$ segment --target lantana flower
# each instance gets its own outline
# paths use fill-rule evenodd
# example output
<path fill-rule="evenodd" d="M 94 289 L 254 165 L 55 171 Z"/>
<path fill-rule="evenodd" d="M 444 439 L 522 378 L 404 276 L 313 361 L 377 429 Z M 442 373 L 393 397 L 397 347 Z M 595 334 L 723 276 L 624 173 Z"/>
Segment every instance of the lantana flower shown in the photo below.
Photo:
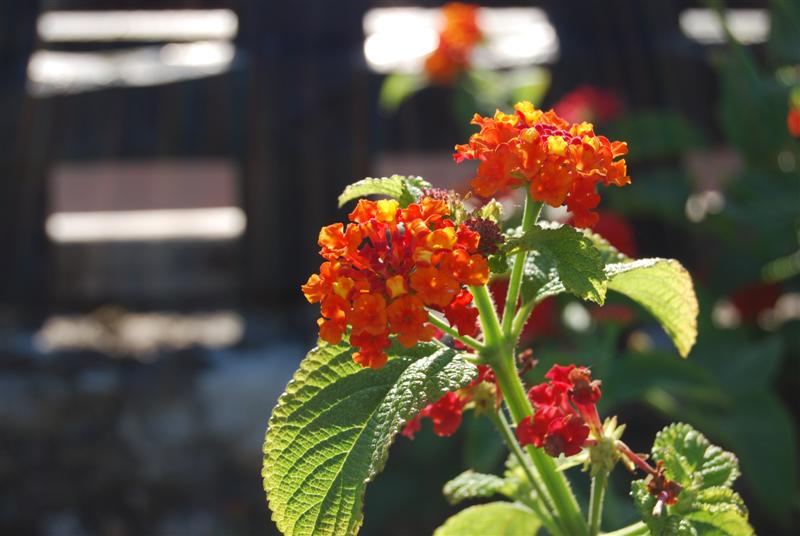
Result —
<path fill-rule="evenodd" d="M 485 117 L 475 114 L 471 123 L 480 127 L 480 132 L 472 135 L 467 143 L 455 147 L 454 159 L 458 163 L 467 160 L 480 160 L 476 176 L 470 183 L 473 192 L 482 197 L 489 197 L 513 187 L 526 186 L 533 200 L 544 202 L 553 207 L 564 205 L 572 212 L 574 224 L 579 227 L 590 227 L 598 221 L 598 214 L 592 210 L 599 204 L 600 198 L 596 191 L 598 184 L 621 186 L 629 184 L 625 160 L 618 158 L 627 154 L 627 144 L 596 135 L 592 124 L 583 122 L 571 124 L 551 110 L 545 112 L 536 108 L 528 101 L 516 103 L 513 115 L 498 110 L 493 117 Z"/>
<path fill-rule="evenodd" d="M 469 66 L 471 54 L 475 46 L 483 37 L 477 23 L 477 5 L 453 2 L 444 5 L 441 10 L 444 20 L 444 25 L 439 34 L 437 47 L 425 60 L 424 69 L 429 79 L 437 84 L 449 84 Z"/>
<path fill-rule="evenodd" d="M 562 454 L 569 456 L 578 454 L 585 445 L 591 432 L 600 437 L 602 433 L 602 426 L 595 406 L 601 395 L 600 382 L 592 379 L 589 370 L 584 367 L 554 365 L 545 376 L 551 381 L 534 386 L 528 393 L 528 397 L 535 409 L 534 414 L 523 419 L 517 426 L 516 435 L 521 445 L 530 445 L 543 448 L 547 454 L 556 457 Z"/>
<path fill-rule="evenodd" d="M 426 197 L 402 209 L 396 200 L 360 200 L 350 216 L 348 226 L 338 223 L 323 227 L 319 235 L 320 255 L 325 259 L 318 274 L 311 275 L 302 290 L 309 303 L 320 303 L 319 337 L 330 344 L 339 344 L 350 325 L 350 344 L 358 349 L 353 359 L 364 367 L 379 368 L 385 364 L 391 335 L 402 345 L 409 348 L 434 336 L 434 328 L 428 322 L 428 308 L 442 312 L 460 334 L 477 335 L 477 310 L 471 305 L 472 296 L 464 287 L 468 285 L 483 285 L 489 278 L 487 259 L 479 253 L 481 235 L 463 224 L 456 226 L 451 219 L 447 202 Z"/>

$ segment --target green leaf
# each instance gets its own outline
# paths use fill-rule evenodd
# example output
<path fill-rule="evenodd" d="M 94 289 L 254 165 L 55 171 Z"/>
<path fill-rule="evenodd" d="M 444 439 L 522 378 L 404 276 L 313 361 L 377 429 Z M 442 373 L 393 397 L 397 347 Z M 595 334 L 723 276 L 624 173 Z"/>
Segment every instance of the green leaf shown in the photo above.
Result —
<path fill-rule="evenodd" d="M 676 423 L 668 426 L 657 434 L 652 450 L 653 458 L 658 461 L 663 461 L 670 477 L 685 487 L 694 487 L 701 489 L 713 486 L 730 486 L 739 475 L 738 461 L 735 455 L 711 444 L 704 435 L 686 423 Z"/>
<path fill-rule="evenodd" d="M 754 534 L 754 530 L 748 523 L 746 518 L 732 511 L 716 512 L 698 511 L 687 515 L 686 518 L 697 531 L 697 534 L 701 536 L 750 536 Z"/>
<path fill-rule="evenodd" d="M 502 502 L 494 502 L 467 508 L 449 518 L 445 523 L 434 532 L 434 536 L 535 536 L 540 526 L 537 516 L 528 508 L 518 503 Z"/>
<path fill-rule="evenodd" d="M 338 204 L 340 208 L 349 201 L 371 195 L 384 195 L 398 200 L 403 207 L 418 200 L 422 195 L 422 190 L 431 187 L 429 183 L 420 177 L 409 177 L 398 175 L 392 175 L 391 177 L 375 178 L 365 178 L 347 186 L 338 199 Z"/>
<path fill-rule="evenodd" d="M 379 104 L 382 109 L 387 112 L 394 112 L 408 98 L 415 93 L 428 85 L 427 79 L 420 74 L 412 73 L 394 73 L 386 76 L 381 87 L 379 95 Z"/>
<path fill-rule="evenodd" d="M 706 512 L 712 513 L 733 511 L 738 515 L 748 517 L 748 511 L 743 500 L 738 494 L 728 487 L 720 486 L 714 486 L 699 491 L 695 497 L 695 505 Z"/>
<path fill-rule="evenodd" d="M 608 288 L 624 295 L 641 305 L 657 319 L 672 340 L 681 356 L 686 358 L 697 339 L 697 320 L 699 308 L 691 277 L 682 265 L 676 260 L 655 258 L 615 264 L 606 266 L 606 273 L 609 279 Z"/>
<path fill-rule="evenodd" d="M 592 241 L 579 231 L 569 225 L 541 224 L 529 230 L 519 238 L 510 239 L 507 243 L 506 251 L 530 250 L 528 257 L 522 289 L 522 297 L 525 302 L 531 299 L 538 301 L 549 295 L 557 294 L 558 287 L 583 299 L 602 304 L 605 299 L 607 279 L 600 253 L 594 246 Z"/>
<path fill-rule="evenodd" d="M 680 484 L 683 488 L 677 498 L 677 504 L 670 506 L 659 516 L 652 515 L 657 499 L 648 492 L 646 479 L 632 482 L 631 495 L 651 533 L 656 536 L 673 534 L 707 536 L 748 536 L 754 533 L 747 520 L 748 512 L 741 497 L 729 487 L 739 475 L 738 462 L 735 456 L 710 443 L 704 436 L 685 423 L 671 424 L 657 434 L 652 450 L 653 459 L 663 463 L 666 476 Z"/>
<path fill-rule="evenodd" d="M 490 497 L 498 493 L 502 493 L 505 483 L 503 479 L 495 475 L 478 473 L 471 470 L 467 470 L 446 483 L 443 489 L 443 493 L 450 504 L 457 504 L 462 501 L 469 499 Z"/>
<path fill-rule="evenodd" d="M 508 239 L 506 251 L 527 248 L 537 248 L 528 255 L 521 289 L 522 299 L 526 301 L 533 300 L 537 303 L 547 298 L 567 291 L 602 305 L 606 288 L 621 293 L 639 304 L 656 318 L 673 341 L 681 356 L 686 357 L 696 341 L 699 309 L 691 277 L 677 260 L 654 258 L 633 261 L 618 251 L 599 235 L 587 230 L 580 232 L 569 226 L 558 227 L 551 224 L 541 224 L 524 235 Z M 565 284 L 564 276 L 569 278 L 569 285 Z M 513 237 L 516 229 L 508 232 Z"/>
<path fill-rule="evenodd" d="M 364 369 L 352 361 L 353 349 L 345 345 L 325 345 L 311 350 L 281 396 L 270 420 L 264 447 L 263 482 L 276 525 L 285 535 L 351 535 L 356 533 L 362 522 L 362 505 L 366 485 L 385 465 L 389 447 L 398 431 L 425 406 L 449 392 L 467 385 L 476 375 L 476 369 L 453 351 L 428 342 L 409 350 L 396 346 L 391 349 L 389 362 L 380 370 Z"/>

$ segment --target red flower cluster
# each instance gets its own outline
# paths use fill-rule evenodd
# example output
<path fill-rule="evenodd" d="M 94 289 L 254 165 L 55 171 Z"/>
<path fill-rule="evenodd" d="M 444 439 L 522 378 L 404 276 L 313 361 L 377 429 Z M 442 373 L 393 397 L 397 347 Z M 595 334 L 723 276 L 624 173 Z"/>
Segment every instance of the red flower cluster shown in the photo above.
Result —
<path fill-rule="evenodd" d="M 790 134 L 794 137 L 800 138 L 800 107 L 790 107 L 787 117 L 787 127 Z"/>
<path fill-rule="evenodd" d="M 488 366 L 478 365 L 478 378 L 465 388 L 455 392 L 449 392 L 436 402 L 428 405 L 416 416 L 407 423 L 401 433 L 410 439 L 414 439 L 415 434 L 421 430 L 421 418 L 428 418 L 432 419 L 434 434 L 444 437 L 454 434 L 461 424 L 464 408 L 468 403 L 476 398 L 477 387 L 484 381 L 495 386 L 495 403 L 499 402 L 500 392 L 496 385 L 496 379 L 494 374 Z"/>
<path fill-rule="evenodd" d="M 446 4 L 442 8 L 442 13 L 445 21 L 443 29 L 439 34 L 438 46 L 426 59 L 424 67 L 429 79 L 436 83 L 443 84 L 452 83 L 455 78 L 468 67 L 470 56 L 474 47 L 482 38 L 482 34 L 477 24 L 477 13 L 478 7 L 474 5 L 455 2 Z"/>
<path fill-rule="evenodd" d="M 403 345 L 409 347 L 433 337 L 434 329 L 428 322 L 426 307 L 442 312 L 461 335 L 477 335 L 477 310 L 470 306 L 473 297 L 463 286 L 485 284 L 490 274 L 486 258 L 477 253 L 481 236 L 462 224 L 457 227 L 449 218 L 449 210 L 446 201 L 424 198 L 419 202 L 402 209 L 396 200 L 360 201 L 349 217 L 351 223 L 345 228 L 341 222 L 322 228 L 319 235 L 320 255 L 327 260 L 321 265 L 319 274 L 311 275 L 302 290 L 309 303 L 319 303 L 322 317 L 318 321 L 320 338 L 333 345 L 340 342 L 349 324 L 352 328 L 349 342 L 360 350 L 353 355 L 355 361 L 366 367 L 379 368 L 386 364 L 390 333 Z"/>
<path fill-rule="evenodd" d="M 567 456 L 575 455 L 582 449 L 592 429 L 597 436 L 601 436 L 602 428 L 596 408 L 596 403 L 601 395 L 598 381 L 592 381 L 590 371 L 584 367 L 554 365 L 545 376 L 550 382 L 537 385 L 529 391 L 528 397 L 535 408 L 535 415 L 526 417 L 517 425 L 516 434 L 520 444 L 524 446 L 529 444 L 543 448 L 547 454 L 555 457 L 563 453 Z"/>
<path fill-rule="evenodd" d="M 515 104 L 515 114 L 507 114 L 498 110 L 492 118 L 484 118 L 476 113 L 471 123 L 480 126 L 480 132 L 472 135 L 467 144 L 457 145 L 454 158 L 457 163 L 474 159 L 481 160 L 476 176 L 471 182 L 472 189 L 478 196 L 489 197 L 508 188 L 527 184 L 532 198 L 555 207 L 566 205 L 573 215 L 575 225 L 581 227 L 591 226 L 598 221 L 598 215 L 592 210 L 599 204 L 600 198 L 596 191 L 597 184 L 623 186 L 630 183 L 624 159 L 616 160 L 627 153 L 627 144 L 596 135 L 590 123 L 571 124 L 551 110 L 546 112 L 535 108 L 529 101 Z"/>
<path fill-rule="evenodd" d="M 583 121 L 591 122 L 596 121 L 603 123 L 614 119 L 622 109 L 622 103 L 615 93 L 611 91 L 597 88 L 588 85 L 584 85 L 565 95 L 554 107 L 556 113 L 568 121 L 573 123 Z"/>

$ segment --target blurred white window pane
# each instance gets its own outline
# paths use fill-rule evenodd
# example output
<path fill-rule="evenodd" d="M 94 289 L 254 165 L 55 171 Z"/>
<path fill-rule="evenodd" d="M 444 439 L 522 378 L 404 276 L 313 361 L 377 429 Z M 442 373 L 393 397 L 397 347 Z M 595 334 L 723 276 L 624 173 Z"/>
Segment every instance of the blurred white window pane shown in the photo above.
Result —
<path fill-rule="evenodd" d="M 206 40 L 228 40 L 234 38 L 238 31 L 238 18 L 232 10 L 225 9 L 203 10 L 186 10 L 86 11 L 46 11 L 38 18 L 37 29 L 40 39 L 45 42 L 138 41 L 183 41 Z"/>
<path fill-rule="evenodd" d="M 70 94 L 112 87 L 132 87 L 157 85 L 221 74 L 229 70 L 235 57 L 235 48 L 232 43 L 224 41 L 189 43 L 170 43 L 163 46 L 148 46 L 108 52 L 74 52 L 39 50 L 32 54 L 28 66 L 28 93 L 41 97 L 59 94 Z"/>
<path fill-rule="evenodd" d="M 726 24 L 735 38 L 742 43 L 746 45 L 756 44 L 765 42 L 770 30 L 770 22 L 768 12 L 763 9 L 727 9 L 724 13 Z M 685 10 L 679 14 L 679 24 L 684 35 L 702 44 L 720 44 L 726 41 L 725 35 L 721 22 L 717 13 L 710 9 L 693 8 Z"/>

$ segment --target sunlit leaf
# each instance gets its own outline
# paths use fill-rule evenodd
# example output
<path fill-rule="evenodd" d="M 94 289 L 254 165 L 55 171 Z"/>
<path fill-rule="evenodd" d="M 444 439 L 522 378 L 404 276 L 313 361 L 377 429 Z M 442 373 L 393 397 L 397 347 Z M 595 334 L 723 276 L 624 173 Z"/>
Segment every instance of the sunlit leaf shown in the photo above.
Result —
<path fill-rule="evenodd" d="M 624 295 L 638 303 L 653 315 L 671 338 L 681 356 L 686 357 L 697 339 L 697 319 L 699 309 L 691 277 L 679 262 L 671 259 L 660 259 L 656 258 L 606 265 L 606 273 L 609 279 L 608 288 Z"/>
<path fill-rule="evenodd" d="M 263 481 L 276 526 L 286 535 L 351 535 L 356 533 L 362 522 L 362 506 L 366 484 L 384 467 L 390 446 L 398 431 L 427 404 L 469 383 L 476 375 L 476 369 L 453 351 L 428 342 L 409 350 L 393 346 L 388 364 L 379 370 L 365 369 L 354 363 L 352 357 L 353 349 L 345 345 L 317 347 L 308 354 L 281 397 L 271 417 L 264 445 Z"/>
<path fill-rule="evenodd" d="M 420 177 L 409 177 L 398 175 L 392 175 L 391 177 L 375 178 L 365 178 L 349 185 L 338 198 L 339 207 L 352 200 L 371 195 L 379 195 L 386 196 L 396 199 L 404 206 L 416 201 L 422 196 L 422 190 L 432 185 Z"/>
<path fill-rule="evenodd" d="M 508 240 L 506 251 L 529 250 L 522 290 L 522 298 L 526 301 L 532 299 L 539 301 L 550 292 L 549 287 L 555 282 L 565 290 L 583 299 L 602 304 L 605 300 L 607 277 L 604 271 L 601 256 L 589 238 L 571 226 L 552 224 L 540 224 L 519 237 Z"/>
<path fill-rule="evenodd" d="M 540 523 L 536 515 L 524 505 L 518 503 L 502 502 L 495 502 L 470 507 L 452 516 L 440 527 L 434 532 L 434 536 L 535 536 L 540 527 Z"/>
<path fill-rule="evenodd" d="M 675 481 L 682 486 L 675 505 L 663 506 L 660 515 L 654 513 L 657 499 L 648 491 L 646 479 L 632 482 L 631 496 L 653 535 L 748 536 L 755 534 L 748 522 L 748 512 L 741 497 L 729 487 L 739 475 L 738 461 L 734 455 L 709 442 L 703 435 L 687 424 L 679 423 L 667 427 L 657 434 L 652 450 L 652 459 L 662 463 L 666 477 Z"/>

